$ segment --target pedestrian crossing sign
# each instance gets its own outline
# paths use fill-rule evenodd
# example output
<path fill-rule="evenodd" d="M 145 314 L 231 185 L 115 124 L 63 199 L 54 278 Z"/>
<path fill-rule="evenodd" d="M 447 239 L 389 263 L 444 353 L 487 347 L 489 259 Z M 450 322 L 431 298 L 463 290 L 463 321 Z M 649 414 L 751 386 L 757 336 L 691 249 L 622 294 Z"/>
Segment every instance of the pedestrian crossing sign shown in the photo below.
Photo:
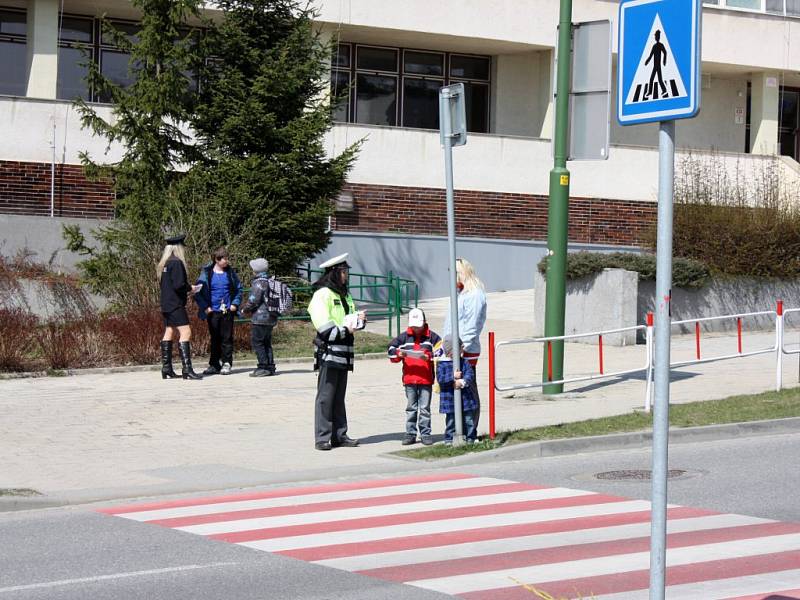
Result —
<path fill-rule="evenodd" d="M 627 125 L 694 117 L 700 109 L 700 40 L 701 0 L 623 0 L 619 8 L 618 61 L 618 84 L 617 95 L 618 119 L 621 125 Z"/>

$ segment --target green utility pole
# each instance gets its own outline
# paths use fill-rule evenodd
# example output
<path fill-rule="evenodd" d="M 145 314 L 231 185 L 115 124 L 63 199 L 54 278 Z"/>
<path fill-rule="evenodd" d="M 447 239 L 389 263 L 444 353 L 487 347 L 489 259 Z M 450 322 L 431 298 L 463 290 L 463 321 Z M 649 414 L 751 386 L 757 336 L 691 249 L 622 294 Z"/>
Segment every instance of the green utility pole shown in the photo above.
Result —
<path fill-rule="evenodd" d="M 563 336 L 565 328 L 566 267 L 568 224 L 568 214 L 570 174 L 566 167 L 567 156 L 572 30 L 572 0 L 561 0 L 558 36 L 556 100 L 556 123 L 554 137 L 554 168 L 550 171 L 548 221 L 548 254 L 546 280 L 545 336 Z M 544 346 L 543 381 L 563 379 L 564 343 L 560 340 Z M 544 394 L 563 393 L 563 384 L 543 386 Z"/>

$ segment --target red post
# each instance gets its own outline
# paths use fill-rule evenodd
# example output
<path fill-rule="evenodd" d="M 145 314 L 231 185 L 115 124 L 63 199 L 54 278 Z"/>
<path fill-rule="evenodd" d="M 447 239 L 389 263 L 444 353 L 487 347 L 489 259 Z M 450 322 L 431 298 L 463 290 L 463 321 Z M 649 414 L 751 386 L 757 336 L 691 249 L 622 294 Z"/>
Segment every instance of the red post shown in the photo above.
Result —
<path fill-rule="evenodd" d="M 654 326 L 654 316 L 652 312 L 648 312 L 646 316 L 646 325 L 651 327 Z"/>
<path fill-rule="evenodd" d="M 599 350 L 599 372 L 601 375 L 604 374 L 603 353 L 603 337 L 601 333 L 598 337 L 599 345 L 598 344 Z"/>
<path fill-rule="evenodd" d="M 496 367 L 495 342 L 495 333 L 492 331 L 489 332 L 489 436 L 491 440 L 495 440 L 495 394 L 496 376 L 495 371 Z"/>
<path fill-rule="evenodd" d="M 696 357 L 698 360 L 701 358 L 700 345 L 700 326 L 699 322 L 696 322 L 695 326 L 696 342 Z"/>
<path fill-rule="evenodd" d="M 738 353 L 741 354 L 742 352 L 742 326 L 741 317 L 737 317 L 737 322 L 738 346 Z"/>
<path fill-rule="evenodd" d="M 783 301 L 778 299 L 777 303 L 777 307 L 776 311 L 778 316 L 783 316 Z"/>
<path fill-rule="evenodd" d="M 547 341 L 548 363 L 548 381 L 552 381 L 553 379 L 552 350 L 552 346 L 551 341 Z"/>

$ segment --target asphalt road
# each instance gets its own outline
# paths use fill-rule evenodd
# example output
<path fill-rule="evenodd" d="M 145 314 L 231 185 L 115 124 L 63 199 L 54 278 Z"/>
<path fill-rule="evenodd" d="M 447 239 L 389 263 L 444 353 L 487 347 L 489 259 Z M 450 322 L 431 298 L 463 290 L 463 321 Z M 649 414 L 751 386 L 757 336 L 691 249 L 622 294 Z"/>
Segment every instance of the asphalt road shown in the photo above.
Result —
<path fill-rule="evenodd" d="M 234 599 L 413 599 L 444 598 L 441 594 L 379 580 L 176 531 L 99 514 L 87 506 L 0 514 L 0 600 L 182 598 L 197 600 L 217 598 Z M 670 468 L 688 471 L 686 475 L 670 482 L 669 502 L 697 507 L 788 521 L 800 521 L 800 502 L 796 501 L 800 482 L 796 458 L 800 453 L 800 434 L 677 445 L 671 448 Z M 649 482 L 598 481 L 592 474 L 619 469 L 649 469 L 650 451 L 638 449 L 459 467 L 459 472 L 536 484 L 570 487 L 648 500 L 650 489 Z"/>

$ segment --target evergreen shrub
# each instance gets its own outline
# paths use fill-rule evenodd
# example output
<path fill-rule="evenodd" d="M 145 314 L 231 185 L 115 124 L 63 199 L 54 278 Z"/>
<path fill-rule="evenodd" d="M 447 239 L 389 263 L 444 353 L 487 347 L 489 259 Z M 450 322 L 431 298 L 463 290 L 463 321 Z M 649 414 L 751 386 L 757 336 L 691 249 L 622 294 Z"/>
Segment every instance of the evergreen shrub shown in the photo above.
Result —
<path fill-rule="evenodd" d="M 641 281 L 654 281 L 656 276 L 656 257 L 652 254 L 641 254 L 629 252 L 617 252 L 611 253 L 589 252 L 582 251 L 568 254 L 567 261 L 567 279 L 577 279 L 601 272 L 604 268 L 619 268 L 637 272 Z M 706 284 L 710 277 L 710 272 L 707 266 L 698 260 L 675 258 L 673 262 L 673 285 L 677 287 L 692 288 L 699 288 Z M 538 263 L 538 269 L 543 275 L 546 271 L 547 256 Z"/>

